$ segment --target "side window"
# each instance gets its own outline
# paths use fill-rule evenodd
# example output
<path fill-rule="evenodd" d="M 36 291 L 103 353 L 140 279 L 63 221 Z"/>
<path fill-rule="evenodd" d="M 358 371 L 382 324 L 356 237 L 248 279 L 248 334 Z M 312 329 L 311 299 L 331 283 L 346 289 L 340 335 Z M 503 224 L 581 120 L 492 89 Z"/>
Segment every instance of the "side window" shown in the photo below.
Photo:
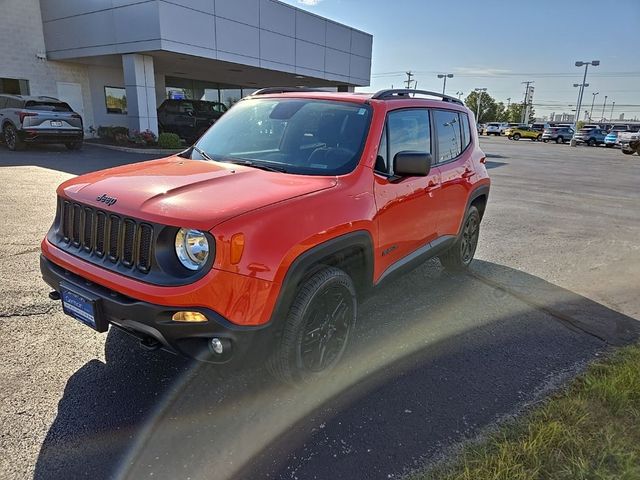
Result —
<path fill-rule="evenodd" d="M 460 123 L 457 112 L 444 110 L 434 110 L 433 112 L 437 138 L 438 150 L 438 163 L 446 162 L 458 156 L 462 151 L 463 147 Z"/>
<path fill-rule="evenodd" d="M 389 171 L 389 164 L 387 159 L 388 153 L 387 130 L 386 125 L 383 130 L 377 155 L 376 160 L 375 167 L 375 171 L 387 174 Z"/>
<path fill-rule="evenodd" d="M 388 149 L 389 153 L 387 161 L 391 175 L 392 173 L 394 156 L 399 152 L 404 151 L 416 151 L 430 153 L 431 149 L 430 126 L 429 115 L 427 109 L 408 109 L 389 112 L 387 119 L 387 128 L 389 147 Z"/>
<path fill-rule="evenodd" d="M 471 143 L 470 128 L 469 119 L 467 115 L 463 113 L 459 113 L 459 119 L 460 119 L 463 132 L 463 139 L 464 141 L 462 150 L 465 150 L 467 146 Z M 501 126 L 497 124 L 498 128 Z"/>

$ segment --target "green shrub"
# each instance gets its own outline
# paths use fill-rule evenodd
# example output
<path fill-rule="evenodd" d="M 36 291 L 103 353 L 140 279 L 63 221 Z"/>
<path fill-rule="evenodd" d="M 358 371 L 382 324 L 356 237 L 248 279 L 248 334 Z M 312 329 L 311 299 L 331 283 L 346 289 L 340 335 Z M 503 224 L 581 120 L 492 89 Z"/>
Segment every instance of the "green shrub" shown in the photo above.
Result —
<path fill-rule="evenodd" d="M 181 148 L 182 144 L 179 136 L 173 133 L 161 133 L 158 138 L 158 147 L 166 149 L 177 149 Z"/>
<path fill-rule="evenodd" d="M 98 137 L 104 139 L 115 140 L 117 136 L 124 136 L 128 137 L 129 133 L 129 129 L 125 127 L 117 126 L 99 126 L 97 132 Z"/>

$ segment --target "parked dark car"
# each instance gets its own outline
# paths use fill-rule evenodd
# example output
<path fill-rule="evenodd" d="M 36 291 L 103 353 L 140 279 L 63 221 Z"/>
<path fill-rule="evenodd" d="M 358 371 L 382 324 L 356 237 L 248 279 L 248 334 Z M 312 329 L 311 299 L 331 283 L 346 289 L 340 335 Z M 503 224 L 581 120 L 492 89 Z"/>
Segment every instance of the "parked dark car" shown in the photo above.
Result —
<path fill-rule="evenodd" d="M 83 124 L 81 116 L 77 113 L 66 103 L 52 97 L 40 96 L 0 95 L 0 126 L 3 141 L 10 150 L 22 150 L 30 143 L 61 143 L 71 150 L 75 150 L 81 148 L 83 141 Z"/>
<path fill-rule="evenodd" d="M 542 142 L 554 141 L 557 143 L 563 143 L 569 140 L 573 137 L 574 133 L 574 129 L 567 127 L 549 127 L 544 130 L 542 137 Z"/>
<path fill-rule="evenodd" d="M 608 132 L 605 130 L 598 127 L 596 128 L 583 128 L 578 131 L 573 137 L 577 144 L 584 143 L 590 146 L 595 146 L 603 144 L 606 136 Z"/>
<path fill-rule="evenodd" d="M 162 103 L 158 109 L 158 119 L 159 127 L 162 132 L 174 133 L 191 143 L 198 139 L 202 134 L 226 112 L 227 108 L 223 103 L 199 100 L 175 99 L 167 99 Z"/>

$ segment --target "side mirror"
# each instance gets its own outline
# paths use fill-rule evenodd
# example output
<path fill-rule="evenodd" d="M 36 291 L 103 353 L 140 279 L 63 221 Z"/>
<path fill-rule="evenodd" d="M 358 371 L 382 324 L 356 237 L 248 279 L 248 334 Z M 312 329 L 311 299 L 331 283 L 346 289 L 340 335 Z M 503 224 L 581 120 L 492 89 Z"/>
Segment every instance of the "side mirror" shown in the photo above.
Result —
<path fill-rule="evenodd" d="M 399 176 L 427 176 L 430 170 L 432 162 L 432 156 L 430 153 L 413 151 L 400 151 L 394 157 L 394 175 Z"/>

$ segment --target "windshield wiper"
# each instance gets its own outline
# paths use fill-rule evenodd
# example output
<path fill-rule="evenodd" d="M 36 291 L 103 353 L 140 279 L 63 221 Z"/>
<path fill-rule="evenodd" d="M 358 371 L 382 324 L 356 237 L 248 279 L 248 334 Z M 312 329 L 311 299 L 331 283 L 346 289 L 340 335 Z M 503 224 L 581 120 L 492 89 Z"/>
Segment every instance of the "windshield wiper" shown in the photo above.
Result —
<path fill-rule="evenodd" d="M 194 150 L 198 153 L 205 159 L 209 161 L 214 161 L 206 152 L 197 147 L 198 146 L 193 145 L 192 148 Z"/>
<path fill-rule="evenodd" d="M 259 162 L 259 163 L 254 162 L 250 160 L 224 160 L 225 163 L 231 163 L 233 164 L 247 166 L 273 172 L 287 173 L 287 170 L 281 167 L 278 167 Z"/>

